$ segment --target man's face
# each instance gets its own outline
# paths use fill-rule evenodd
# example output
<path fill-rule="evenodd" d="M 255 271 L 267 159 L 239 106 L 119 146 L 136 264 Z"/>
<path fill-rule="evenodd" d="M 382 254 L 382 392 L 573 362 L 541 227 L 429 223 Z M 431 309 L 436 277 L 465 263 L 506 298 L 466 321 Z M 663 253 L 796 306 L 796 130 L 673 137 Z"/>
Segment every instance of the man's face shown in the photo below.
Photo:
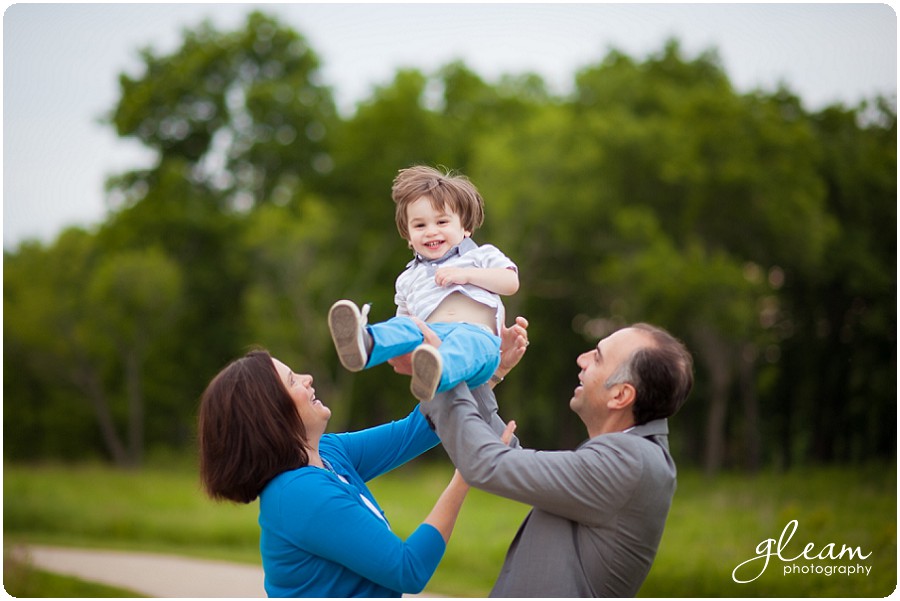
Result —
<path fill-rule="evenodd" d="M 616 393 L 619 385 L 607 388 L 605 384 L 611 375 L 636 351 L 651 344 L 651 340 L 646 332 L 631 328 L 627 328 L 617 331 L 601 340 L 595 348 L 580 355 L 577 359 L 577 363 L 581 370 L 579 374 L 579 386 L 575 388 L 570 404 L 571 409 L 585 420 L 589 416 L 606 412 L 610 401 Z"/>

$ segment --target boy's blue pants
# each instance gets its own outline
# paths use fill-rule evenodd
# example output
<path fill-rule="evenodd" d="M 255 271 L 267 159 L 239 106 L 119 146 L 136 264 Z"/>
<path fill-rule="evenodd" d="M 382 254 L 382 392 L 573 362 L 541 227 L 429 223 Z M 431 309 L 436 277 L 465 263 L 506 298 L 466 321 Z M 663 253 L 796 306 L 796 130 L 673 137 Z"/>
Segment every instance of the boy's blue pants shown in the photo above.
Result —
<path fill-rule="evenodd" d="M 466 323 L 428 323 L 429 327 L 439 336 L 443 343 L 437 348 L 443 360 L 443 371 L 437 391 L 442 392 L 450 389 L 462 382 L 466 382 L 471 389 L 487 382 L 500 364 L 500 338 L 483 327 Z M 424 336 L 416 324 L 408 317 L 394 317 L 386 321 L 366 326 L 374 342 L 366 368 L 381 364 L 392 358 L 409 353 L 424 342 Z"/>

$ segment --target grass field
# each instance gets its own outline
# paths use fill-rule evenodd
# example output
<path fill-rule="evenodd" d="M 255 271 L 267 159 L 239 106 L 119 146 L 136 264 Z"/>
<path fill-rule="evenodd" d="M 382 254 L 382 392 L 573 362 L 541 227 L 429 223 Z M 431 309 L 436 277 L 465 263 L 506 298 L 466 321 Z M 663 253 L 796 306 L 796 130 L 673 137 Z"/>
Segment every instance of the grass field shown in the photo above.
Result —
<path fill-rule="evenodd" d="M 897 586 L 896 465 L 859 468 L 798 470 L 787 474 L 723 475 L 711 481 L 696 473 L 683 471 L 657 559 L 641 593 L 645 597 L 880 597 L 890 595 Z M 185 467 L 122 472 L 99 466 L 4 466 L 4 545 L 20 542 L 152 551 L 258 563 L 257 506 L 213 503 L 201 494 L 194 469 Z M 505 552 L 529 507 L 473 490 L 466 503 L 443 561 L 427 590 L 453 596 L 486 597 L 503 560 Z M 449 479 L 452 470 L 445 464 L 415 463 L 372 482 L 372 489 L 399 535 L 405 537 L 422 521 Z M 740 585 L 731 578 L 737 565 L 758 555 L 757 546 L 767 539 L 778 539 L 791 520 L 798 524 L 792 539 L 784 541 L 781 557 L 772 556 L 764 571 L 761 559 L 738 574 L 740 579 L 759 578 Z M 825 575 L 825 570 L 848 565 L 861 566 L 863 573 Z M 844 546 L 857 549 L 868 557 L 830 559 Z M 801 556 L 808 543 L 814 546 L 807 559 Z M 101 595 L 56 593 L 55 597 Z M 785 574 L 793 566 L 808 573 Z M 4 584 L 11 572 L 5 564 Z"/>

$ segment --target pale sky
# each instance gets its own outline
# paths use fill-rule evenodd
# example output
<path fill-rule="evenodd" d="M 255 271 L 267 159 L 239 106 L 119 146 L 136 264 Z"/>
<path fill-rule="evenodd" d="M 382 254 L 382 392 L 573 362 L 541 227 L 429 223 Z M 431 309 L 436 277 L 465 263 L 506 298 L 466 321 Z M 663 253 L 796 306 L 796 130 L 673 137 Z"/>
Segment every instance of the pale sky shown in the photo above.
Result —
<path fill-rule="evenodd" d="M 28 237 L 50 243 L 65 225 L 92 226 L 105 220 L 103 183 L 108 176 L 148 165 L 149 154 L 135 143 L 118 140 L 110 126 L 97 123 L 118 101 L 118 73 L 138 74 L 137 50 L 148 45 L 159 51 L 173 51 L 181 41 L 181 31 L 209 18 L 220 31 L 241 26 L 252 9 L 271 14 L 303 35 L 320 58 L 325 84 L 331 86 L 345 115 L 377 85 L 388 84 L 399 67 L 416 67 L 428 73 L 457 58 L 491 83 L 501 75 L 536 71 L 556 93 L 570 91 L 577 70 L 600 61 L 614 47 L 639 60 L 661 50 L 667 38 L 679 40 L 688 59 L 711 47 L 717 50 L 732 84 L 741 92 L 759 88 L 772 92 L 781 81 L 800 97 L 808 110 L 839 102 L 850 105 L 879 94 L 897 98 L 897 17 L 891 4 L 550 4 L 416 3 L 394 4 L 23 4 L 7 6 L 3 20 L 3 246 L 9 250 Z"/>

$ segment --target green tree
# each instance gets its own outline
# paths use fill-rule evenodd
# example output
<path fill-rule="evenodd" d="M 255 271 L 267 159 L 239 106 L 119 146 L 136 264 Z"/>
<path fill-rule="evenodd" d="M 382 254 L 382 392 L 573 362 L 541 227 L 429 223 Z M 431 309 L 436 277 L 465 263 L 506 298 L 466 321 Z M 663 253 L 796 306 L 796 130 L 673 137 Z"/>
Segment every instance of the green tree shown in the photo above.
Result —
<path fill-rule="evenodd" d="M 393 282 L 411 254 L 396 232 L 390 187 L 397 170 L 418 163 L 448 166 L 470 176 L 486 200 L 487 221 L 475 239 L 496 244 L 520 266 L 521 289 L 506 302 L 508 316 L 529 317 L 532 345 L 521 367 L 500 387 L 500 402 L 530 446 L 550 448 L 577 444 L 585 430 L 565 405 L 577 381 L 576 357 L 613 329 L 632 321 L 657 322 L 685 340 L 698 361 L 695 394 L 679 415 L 671 438 L 680 460 L 705 465 L 710 474 L 727 467 L 894 458 L 896 436 L 896 110 L 886 101 L 810 114 L 788 89 L 737 94 L 713 50 L 688 59 L 674 40 L 642 60 L 614 50 L 574 75 L 574 93 L 554 98 L 536 74 L 505 75 L 490 84 L 459 61 L 428 74 L 404 68 L 343 119 L 335 113 L 330 91 L 319 83 L 319 60 L 300 34 L 257 12 L 234 32 L 217 31 L 207 24 L 185 31 L 182 45 L 169 55 L 142 50 L 143 72 L 120 77 L 121 97 L 108 118 L 119 135 L 136 139 L 157 153 L 154 165 L 109 179 L 110 215 L 97 231 L 69 230 L 51 245 L 27 244 L 4 256 L 5 363 L 5 402 L 6 450 L 11 458 L 105 454 L 124 464 L 139 456 L 138 447 L 191 445 L 197 397 L 214 373 L 253 344 L 265 346 L 298 369 L 313 373 L 321 397 L 338 409 L 334 427 L 360 427 L 393 417 L 410 405 L 407 380 L 386 367 L 351 375 L 339 366 L 324 323 L 328 307 L 338 297 L 373 303 L 373 321 L 393 315 Z M 145 445 L 127 431 L 129 398 L 136 425 L 143 405 Z"/>
<path fill-rule="evenodd" d="M 762 427 L 757 389 L 766 349 L 780 340 L 784 306 L 776 289 L 784 283 L 775 274 L 812 274 L 823 266 L 824 250 L 836 232 L 816 166 L 817 148 L 814 133 L 795 99 L 785 94 L 739 96 L 731 87 L 713 52 L 686 61 L 673 41 L 660 53 L 640 63 L 614 50 L 602 62 L 579 73 L 571 102 L 561 106 L 547 105 L 517 130 L 506 130 L 481 146 L 476 171 L 500 200 L 499 208 L 513 256 L 521 259 L 525 309 L 553 324 L 547 347 L 539 353 L 544 370 L 558 369 L 557 384 L 540 388 L 564 390 L 565 371 L 573 372 L 572 359 L 584 344 L 629 321 L 654 321 L 684 338 L 695 352 L 699 376 L 693 404 L 702 404 L 703 412 L 686 407 L 687 426 L 707 442 L 696 453 L 712 473 L 730 458 L 746 457 L 752 466 L 760 465 Z M 731 398 L 740 398 L 748 427 L 734 433 L 728 405 Z M 528 406 L 538 427 L 560 430 L 539 408 Z M 560 363 L 552 357 L 564 347 L 569 357 Z"/>
<path fill-rule="evenodd" d="M 273 19 L 256 12 L 249 15 L 244 29 L 229 33 L 218 32 L 208 23 L 184 32 L 184 44 L 170 55 L 157 55 L 150 47 L 141 52 L 144 70 L 138 77 L 120 75 L 121 99 L 109 117 L 119 136 L 133 137 L 157 152 L 160 163 L 175 159 L 185 161 L 191 168 L 188 176 L 218 194 L 222 206 L 243 209 L 264 202 L 279 202 L 298 186 L 314 187 L 317 179 L 332 168 L 324 140 L 336 117 L 331 91 L 317 83 L 319 60 L 302 36 Z"/>
<path fill-rule="evenodd" d="M 180 303 L 181 278 L 177 265 L 156 249 L 112 256 L 100 254 L 95 236 L 74 228 L 65 232 L 50 249 L 26 245 L 17 256 L 5 256 L 4 310 L 9 317 L 4 327 L 4 341 L 14 353 L 4 356 L 11 378 L 3 385 L 13 401 L 4 415 L 10 425 L 10 457 L 32 457 L 34 452 L 73 457 L 103 452 L 121 467 L 139 466 L 144 451 L 145 360 L 164 337 Z M 37 411 L 29 413 L 21 403 L 26 399 L 38 402 Z"/>
<path fill-rule="evenodd" d="M 250 263 L 240 245 L 249 211 L 267 205 L 284 206 L 317 186 L 332 165 L 326 141 L 337 120 L 329 88 L 318 84 L 319 60 L 301 35 L 260 13 L 250 13 L 243 28 L 223 33 L 205 22 L 193 30 L 185 30 L 182 45 L 170 54 L 160 54 L 148 48 L 141 51 L 143 69 L 138 75 L 120 75 L 121 96 L 108 118 L 120 136 L 135 138 L 157 154 L 157 162 L 149 169 L 126 172 L 107 182 L 113 211 L 99 234 L 106 252 L 121 253 L 156 245 L 180 265 L 184 283 L 184 309 L 173 328 L 181 337 L 170 341 L 169 353 L 156 353 L 147 368 L 156 376 L 148 379 L 157 415 L 148 417 L 150 430 L 169 431 L 169 444 L 191 443 L 195 402 L 210 377 L 244 348 L 244 301 Z"/>
<path fill-rule="evenodd" d="M 182 161 L 170 160 L 161 165 L 146 179 L 126 174 L 109 182 L 114 195 L 120 198 L 118 209 L 112 212 L 97 234 L 98 244 L 110 255 L 142 250 L 151 245 L 159 248 L 178 265 L 182 275 L 184 301 L 172 329 L 180 335 L 171 339 L 169 352 L 155 355 L 153 371 L 162 377 L 151 379 L 151 384 L 159 386 L 153 402 L 166 407 L 166 420 L 183 424 L 174 443 L 189 440 L 194 405 L 206 384 L 198 380 L 198 374 L 211 377 L 239 351 L 243 317 L 241 301 L 248 267 L 244 253 L 237 242 L 242 234 L 245 215 L 222 211 L 217 205 L 215 193 L 186 177 L 191 167 Z"/>
<path fill-rule="evenodd" d="M 882 99 L 853 108 L 833 106 L 809 117 L 821 150 L 816 170 L 825 187 L 829 212 L 838 224 L 838 231 L 825 249 L 825 268 L 797 277 L 789 270 L 783 290 L 786 337 L 781 347 L 783 370 L 772 401 L 784 409 L 774 425 L 781 439 L 780 463 L 789 466 L 797 462 L 849 462 L 871 457 L 893 457 L 896 452 L 896 394 L 897 212 L 896 109 Z"/>
<path fill-rule="evenodd" d="M 121 365 L 127 409 L 126 444 L 121 443 L 114 430 L 104 429 L 105 436 L 113 438 L 107 444 L 112 448 L 126 448 L 124 464 L 130 468 L 142 464 L 145 445 L 145 397 L 144 382 L 147 357 L 155 343 L 164 336 L 177 317 L 182 295 L 182 280 L 179 266 L 158 249 L 151 248 L 146 250 L 125 252 L 101 259 L 87 284 L 86 299 L 93 311 L 92 336 L 97 343 L 107 343 L 116 357 L 116 364 Z M 163 377 L 157 373 L 154 377 Z"/>
<path fill-rule="evenodd" d="M 7 458 L 81 457 L 108 452 L 114 459 L 124 461 L 127 454 L 114 435 L 115 422 L 110 399 L 104 382 L 107 364 L 104 357 L 91 338 L 88 323 L 91 312 L 84 299 L 84 286 L 97 255 L 93 237 L 83 230 L 71 228 L 63 232 L 52 246 L 46 248 L 36 243 L 24 243 L 16 253 L 4 253 L 4 451 Z M 108 449 L 103 448 L 103 440 L 109 443 Z"/>
<path fill-rule="evenodd" d="M 296 370 L 313 375 L 317 395 L 333 409 L 332 428 L 348 428 L 350 418 L 349 403 L 355 375 L 336 367 L 336 358 L 325 317 L 330 306 L 342 294 L 345 283 L 340 275 L 348 268 L 345 258 L 333 251 L 334 233 L 341 230 L 332 206 L 317 198 L 307 198 L 300 212 L 287 207 L 265 206 L 254 212 L 241 241 L 251 267 L 248 281 L 242 301 L 245 327 L 243 338 L 249 345 L 260 345 Z"/>

